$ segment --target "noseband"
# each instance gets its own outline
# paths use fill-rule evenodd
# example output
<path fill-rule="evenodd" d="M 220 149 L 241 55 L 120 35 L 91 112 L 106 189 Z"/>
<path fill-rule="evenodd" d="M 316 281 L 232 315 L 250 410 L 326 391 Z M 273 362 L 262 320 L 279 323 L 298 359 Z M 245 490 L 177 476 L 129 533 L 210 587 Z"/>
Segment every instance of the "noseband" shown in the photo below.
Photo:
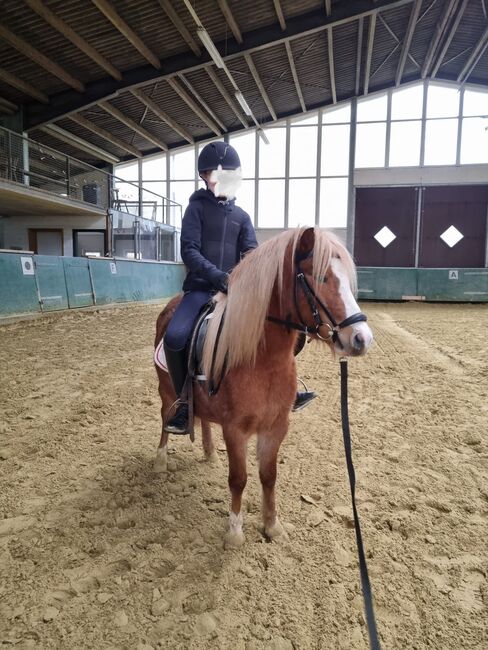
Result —
<path fill-rule="evenodd" d="M 308 281 L 304 273 L 300 267 L 302 261 L 309 258 L 313 255 L 313 250 L 304 257 L 296 256 L 295 260 L 296 270 L 294 284 L 294 300 L 296 312 L 300 323 L 295 323 L 288 318 L 284 319 L 280 319 L 273 316 L 268 316 L 267 320 L 274 323 L 283 325 L 290 329 L 298 330 L 308 335 L 316 335 L 320 340 L 327 341 L 338 342 L 342 347 L 342 344 L 338 336 L 340 330 L 357 323 L 367 321 L 367 317 L 363 312 L 358 312 L 337 323 L 329 309 L 317 295 Z M 303 291 L 314 320 L 313 328 L 306 324 L 301 312 L 298 299 L 299 289 Z M 320 328 L 325 325 L 329 328 L 328 337 L 323 337 L 320 333 Z M 319 306 L 323 310 L 329 322 L 322 320 L 319 310 Z"/>

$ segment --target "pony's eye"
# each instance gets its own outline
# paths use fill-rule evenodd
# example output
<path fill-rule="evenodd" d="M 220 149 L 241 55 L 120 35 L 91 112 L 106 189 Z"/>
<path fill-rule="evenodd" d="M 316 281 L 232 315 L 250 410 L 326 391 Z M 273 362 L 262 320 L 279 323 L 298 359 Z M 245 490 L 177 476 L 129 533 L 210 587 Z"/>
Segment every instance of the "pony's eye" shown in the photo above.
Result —
<path fill-rule="evenodd" d="M 325 283 L 328 281 L 328 277 L 325 275 L 321 276 L 316 276 L 316 278 L 315 278 L 318 282 Z"/>

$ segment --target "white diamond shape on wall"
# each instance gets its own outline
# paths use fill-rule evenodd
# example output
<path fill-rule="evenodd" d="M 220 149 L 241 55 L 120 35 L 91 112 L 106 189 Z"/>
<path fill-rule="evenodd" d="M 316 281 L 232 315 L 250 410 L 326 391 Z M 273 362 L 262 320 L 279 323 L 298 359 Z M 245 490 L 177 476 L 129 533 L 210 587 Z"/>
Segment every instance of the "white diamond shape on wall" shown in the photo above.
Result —
<path fill-rule="evenodd" d="M 448 229 L 441 234 L 440 237 L 450 248 L 454 247 L 464 236 L 457 228 L 451 225 Z"/>
<path fill-rule="evenodd" d="M 386 226 L 385 226 L 373 236 L 384 249 L 390 244 L 396 239 L 396 235 Z"/>

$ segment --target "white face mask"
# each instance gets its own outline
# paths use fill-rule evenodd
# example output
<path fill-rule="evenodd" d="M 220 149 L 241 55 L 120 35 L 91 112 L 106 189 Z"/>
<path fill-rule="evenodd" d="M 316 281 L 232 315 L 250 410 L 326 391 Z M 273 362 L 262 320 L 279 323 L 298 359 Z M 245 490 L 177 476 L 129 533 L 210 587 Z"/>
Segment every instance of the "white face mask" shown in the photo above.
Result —
<path fill-rule="evenodd" d="M 210 182 L 216 183 L 214 191 L 216 197 L 222 196 L 225 197 L 229 200 L 234 199 L 242 181 L 242 172 L 240 167 L 235 170 L 223 170 L 220 164 L 218 169 L 211 172 L 210 178 Z"/>

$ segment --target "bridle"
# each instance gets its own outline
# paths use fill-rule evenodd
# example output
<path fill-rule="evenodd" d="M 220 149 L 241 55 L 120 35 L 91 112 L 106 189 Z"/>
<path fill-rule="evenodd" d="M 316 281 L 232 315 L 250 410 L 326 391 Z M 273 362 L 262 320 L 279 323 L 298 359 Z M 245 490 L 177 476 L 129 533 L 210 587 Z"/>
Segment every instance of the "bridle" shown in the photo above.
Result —
<path fill-rule="evenodd" d="M 298 330 L 308 335 L 316 335 L 320 340 L 327 341 L 338 342 L 343 347 L 338 335 L 340 330 L 357 323 L 367 321 L 367 317 L 363 312 L 358 312 L 337 323 L 328 307 L 317 295 L 308 281 L 300 266 L 302 261 L 313 256 L 313 250 L 304 256 L 295 255 L 295 264 L 296 270 L 294 282 L 294 303 L 296 312 L 298 316 L 299 324 L 290 320 L 290 315 L 285 319 L 281 319 L 270 315 L 266 318 L 271 322 L 283 325 L 290 329 Z M 302 315 L 299 304 L 299 288 L 303 291 L 314 320 L 314 326 L 308 325 Z M 325 325 L 328 327 L 328 335 L 324 338 L 320 333 L 320 328 Z M 325 314 L 329 321 L 323 321 L 320 314 L 319 307 Z"/>

